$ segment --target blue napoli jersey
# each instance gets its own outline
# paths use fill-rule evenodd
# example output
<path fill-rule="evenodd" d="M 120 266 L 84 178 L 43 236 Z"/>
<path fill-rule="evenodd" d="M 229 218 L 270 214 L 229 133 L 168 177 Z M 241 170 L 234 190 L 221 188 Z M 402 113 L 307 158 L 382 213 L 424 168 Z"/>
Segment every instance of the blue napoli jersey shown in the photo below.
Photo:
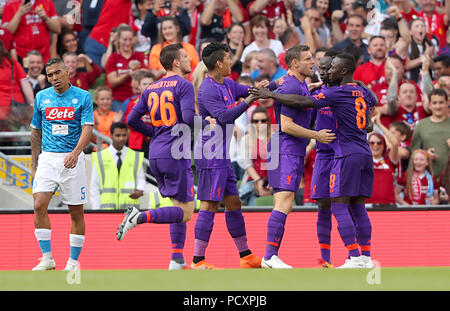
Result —
<path fill-rule="evenodd" d="M 66 92 L 59 94 L 51 87 L 38 92 L 35 98 L 33 117 L 31 123 L 31 127 L 42 131 L 42 151 L 62 153 L 73 151 L 78 143 L 81 133 L 83 125 L 94 125 L 93 105 L 91 96 L 89 92 L 71 85 Z"/>

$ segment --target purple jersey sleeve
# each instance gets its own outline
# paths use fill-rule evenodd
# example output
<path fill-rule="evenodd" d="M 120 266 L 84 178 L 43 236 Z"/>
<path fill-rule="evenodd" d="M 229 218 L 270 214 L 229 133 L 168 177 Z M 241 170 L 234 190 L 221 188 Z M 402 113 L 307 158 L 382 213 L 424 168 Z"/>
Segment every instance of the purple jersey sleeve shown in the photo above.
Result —
<path fill-rule="evenodd" d="M 299 94 L 303 96 L 305 96 L 309 95 L 309 94 L 304 84 L 291 77 L 285 77 L 286 81 L 296 81 L 293 83 L 284 83 L 278 87 L 277 92 L 277 93 L 282 94 Z M 280 114 L 284 115 L 293 119 L 299 114 L 299 109 L 292 108 L 285 105 L 281 105 L 281 109 Z M 300 91 L 299 89 L 299 85 L 301 86 Z"/>
<path fill-rule="evenodd" d="M 148 96 L 148 91 L 145 91 L 140 98 L 137 104 L 133 108 L 127 118 L 126 123 L 135 130 L 149 137 L 154 137 L 154 131 L 153 127 L 149 126 L 142 121 L 141 118 L 143 116 L 148 112 L 147 100 Z"/>
<path fill-rule="evenodd" d="M 185 82 L 179 89 L 178 97 L 180 100 L 180 104 L 182 115 L 183 122 L 190 126 L 190 127 L 194 127 L 194 120 L 196 115 L 195 112 L 195 92 L 193 87 L 191 83 Z M 203 119 L 202 120 L 202 127 L 209 125 L 209 122 Z"/>
<path fill-rule="evenodd" d="M 333 90 L 333 88 L 329 88 L 327 89 L 319 91 L 321 92 L 316 92 L 314 95 L 310 96 L 314 103 L 318 108 L 327 107 L 333 107 L 334 103 L 334 101 L 330 99 L 334 99 L 337 95 Z"/>
<path fill-rule="evenodd" d="M 233 84 L 234 84 L 235 100 L 237 100 L 242 97 L 246 97 L 249 96 L 249 92 L 250 86 L 239 84 L 234 81 L 230 79 L 226 79 L 229 81 Z"/>

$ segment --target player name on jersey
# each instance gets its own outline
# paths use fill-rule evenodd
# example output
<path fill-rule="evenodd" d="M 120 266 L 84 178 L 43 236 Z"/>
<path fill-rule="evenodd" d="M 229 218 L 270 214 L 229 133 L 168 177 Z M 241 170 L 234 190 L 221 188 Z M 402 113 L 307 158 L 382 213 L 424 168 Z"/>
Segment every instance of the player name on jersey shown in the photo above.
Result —
<path fill-rule="evenodd" d="M 148 86 L 148 89 L 167 88 L 165 87 L 176 87 L 176 86 L 178 82 L 177 80 L 163 80 L 165 81 L 156 82 Z"/>
<path fill-rule="evenodd" d="M 45 110 L 45 115 L 47 120 L 74 120 L 75 118 L 75 107 L 46 107 Z"/>

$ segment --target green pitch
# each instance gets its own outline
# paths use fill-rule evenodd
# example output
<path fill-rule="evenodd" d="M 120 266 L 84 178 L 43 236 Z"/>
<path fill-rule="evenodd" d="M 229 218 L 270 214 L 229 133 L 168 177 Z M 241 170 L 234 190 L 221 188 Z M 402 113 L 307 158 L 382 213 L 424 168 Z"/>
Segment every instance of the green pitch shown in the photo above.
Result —
<path fill-rule="evenodd" d="M 151 291 L 224 291 L 232 290 L 237 291 L 304 291 L 341 290 L 395 291 L 399 290 L 406 291 L 412 290 L 429 291 L 450 291 L 450 267 L 424 267 L 422 268 L 384 268 L 372 270 L 361 269 L 341 270 L 309 269 L 275 270 L 245 270 L 233 269 L 209 271 L 201 271 L 185 270 L 179 271 L 157 270 L 84 270 L 77 274 L 60 271 L 33 272 L 29 271 L 0 271 L 0 291 L 52 291 L 57 290 L 110 291 L 134 291 L 138 290 Z"/>

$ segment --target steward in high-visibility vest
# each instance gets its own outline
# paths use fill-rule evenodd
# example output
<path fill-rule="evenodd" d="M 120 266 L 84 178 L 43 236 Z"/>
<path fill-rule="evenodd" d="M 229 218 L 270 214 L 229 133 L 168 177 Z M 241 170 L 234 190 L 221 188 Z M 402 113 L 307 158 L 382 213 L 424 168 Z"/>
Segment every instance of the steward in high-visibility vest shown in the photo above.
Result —
<path fill-rule="evenodd" d="M 157 189 L 156 191 L 152 192 L 150 192 L 149 197 L 149 209 L 155 209 L 161 207 L 169 206 L 173 206 L 173 204 L 170 198 L 168 197 L 163 197 Z M 195 198 L 195 208 L 197 211 L 200 207 L 200 201 L 196 199 L 196 195 Z"/>
<path fill-rule="evenodd" d="M 144 153 L 142 152 L 137 152 L 129 148 L 128 149 L 119 172 L 108 147 L 100 152 L 92 152 L 92 168 L 97 170 L 100 181 L 100 209 L 125 209 L 129 206 L 139 207 L 139 199 L 134 199 L 130 198 L 130 194 L 136 190 L 137 177 L 139 172 L 142 168 Z"/>

